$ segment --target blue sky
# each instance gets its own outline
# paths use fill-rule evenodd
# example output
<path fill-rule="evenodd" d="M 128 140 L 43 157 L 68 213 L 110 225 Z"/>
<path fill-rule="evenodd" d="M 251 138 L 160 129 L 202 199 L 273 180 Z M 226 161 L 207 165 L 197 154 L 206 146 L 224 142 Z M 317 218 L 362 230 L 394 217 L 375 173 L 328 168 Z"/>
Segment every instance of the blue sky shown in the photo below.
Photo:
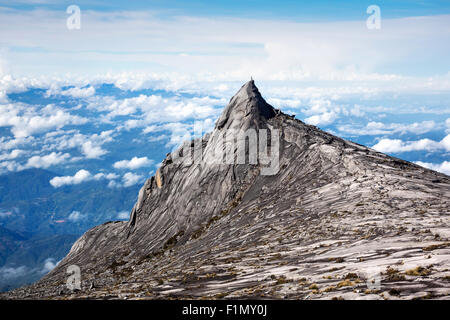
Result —
<path fill-rule="evenodd" d="M 125 2 L 120 0 L 102 1 L 54 1 L 50 0 L 24 1 L 0 1 L 1 4 L 11 8 L 16 8 L 21 10 L 44 9 L 60 10 L 72 4 L 78 5 L 87 10 L 104 11 L 115 11 L 154 10 L 165 16 L 178 15 L 211 16 L 226 16 L 254 18 L 289 19 L 305 22 L 321 21 L 358 20 L 366 18 L 365 10 L 368 6 L 374 4 L 383 7 L 383 17 L 388 18 L 399 18 L 404 17 L 449 14 L 450 10 L 448 1 L 367 1 L 356 0 L 338 1 L 304 1 L 300 0 L 270 1 L 255 0 L 241 1 L 237 0 L 207 1 L 192 0 L 188 1 L 166 1 L 162 0 L 130 1 Z"/>
<path fill-rule="evenodd" d="M 253 76 L 264 97 L 272 104 L 304 121 L 337 135 L 443 172 L 450 173 L 450 3 L 446 1 L 190 1 L 77 1 L 27 0 L 11 2 L 0 0 L 0 174 L 35 167 L 52 170 L 65 178 L 54 183 L 57 189 L 61 183 L 79 183 L 96 179 L 105 179 L 113 189 L 140 183 L 154 173 L 162 158 L 186 137 L 195 120 L 202 122 L 206 131 L 212 128 L 222 109 L 243 83 Z M 68 30 L 66 8 L 74 3 L 81 11 L 80 29 Z M 367 6 L 377 4 L 381 11 L 381 29 L 367 28 Z"/>

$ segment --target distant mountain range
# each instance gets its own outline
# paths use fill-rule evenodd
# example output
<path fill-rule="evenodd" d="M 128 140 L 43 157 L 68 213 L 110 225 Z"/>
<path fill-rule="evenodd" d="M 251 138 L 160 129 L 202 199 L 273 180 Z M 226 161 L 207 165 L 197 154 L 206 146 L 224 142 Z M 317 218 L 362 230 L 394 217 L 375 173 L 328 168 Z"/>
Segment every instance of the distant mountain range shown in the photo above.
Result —
<path fill-rule="evenodd" d="M 50 270 L 45 268 L 45 262 L 55 263 L 65 256 L 76 239 L 89 228 L 107 221 L 125 219 L 136 198 L 138 187 L 134 186 L 126 188 L 108 188 L 106 181 L 90 181 L 80 185 L 72 185 L 55 188 L 48 182 L 58 174 L 42 169 L 29 169 L 0 176 L 0 292 L 36 281 Z"/>
<path fill-rule="evenodd" d="M 0 227 L 0 291 L 5 291 L 13 289 L 19 286 L 28 284 L 36 281 L 52 269 L 57 262 L 58 262 L 66 255 L 73 243 L 79 237 L 76 235 L 60 235 L 34 236 L 28 233 L 19 233 Z"/>

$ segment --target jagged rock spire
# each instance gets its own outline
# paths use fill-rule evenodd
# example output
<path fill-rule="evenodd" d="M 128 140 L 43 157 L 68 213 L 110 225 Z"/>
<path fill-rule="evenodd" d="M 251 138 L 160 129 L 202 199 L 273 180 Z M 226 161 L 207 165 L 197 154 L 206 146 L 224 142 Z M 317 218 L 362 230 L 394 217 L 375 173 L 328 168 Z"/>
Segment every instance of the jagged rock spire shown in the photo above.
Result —
<path fill-rule="evenodd" d="M 216 129 L 220 129 L 224 128 L 229 129 L 240 129 L 245 130 L 251 127 L 259 128 L 263 126 L 262 122 L 276 115 L 274 108 L 267 103 L 261 95 L 253 80 L 253 79 L 243 85 L 239 91 L 234 95 L 218 120 L 216 124 Z"/>

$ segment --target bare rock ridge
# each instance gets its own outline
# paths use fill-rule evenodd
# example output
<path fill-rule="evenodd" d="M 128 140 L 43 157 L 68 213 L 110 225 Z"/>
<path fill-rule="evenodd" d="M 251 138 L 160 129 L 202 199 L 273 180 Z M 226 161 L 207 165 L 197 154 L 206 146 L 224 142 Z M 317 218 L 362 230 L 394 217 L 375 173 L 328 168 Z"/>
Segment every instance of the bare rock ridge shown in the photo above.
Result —
<path fill-rule="evenodd" d="M 89 230 L 74 244 L 70 252 L 55 269 L 34 285 L 3 294 L 0 298 L 199 298 L 380 299 L 424 298 L 447 299 L 449 295 L 450 219 L 450 177 L 386 155 L 355 143 L 338 138 L 276 110 L 263 99 L 253 82 L 246 83 L 230 101 L 219 118 L 213 131 L 187 144 L 166 157 L 155 176 L 148 179 L 140 191 L 128 222 L 110 222 Z M 261 146 L 261 134 L 257 143 L 247 143 L 237 134 L 250 129 L 270 133 L 267 150 L 268 154 L 277 156 L 277 171 L 263 175 L 268 164 L 260 159 L 251 162 L 250 150 L 255 145 Z M 66 289 L 67 269 L 72 264 L 81 268 L 82 287 L 78 292 Z M 240 145 L 228 142 L 243 140 L 247 163 L 238 162 Z"/>
<path fill-rule="evenodd" d="M 253 126 L 259 128 L 262 123 L 264 125 L 265 120 L 272 118 L 276 115 L 274 108 L 267 103 L 262 97 L 253 80 L 251 80 L 242 86 L 235 96 L 230 101 L 230 102 L 223 112 L 216 124 L 216 129 L 223 129 L 221 128 L 230 129 L 238 127 L 240 129 L 245 130 Z"/>

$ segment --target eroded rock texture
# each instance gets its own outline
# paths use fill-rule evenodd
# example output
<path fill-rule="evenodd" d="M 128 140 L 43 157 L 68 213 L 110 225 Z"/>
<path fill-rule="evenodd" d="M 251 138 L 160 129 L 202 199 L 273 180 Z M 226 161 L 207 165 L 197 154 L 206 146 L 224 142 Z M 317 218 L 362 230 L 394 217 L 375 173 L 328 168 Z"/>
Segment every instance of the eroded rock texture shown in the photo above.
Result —
<path fill-rule="evenodd" d="M 450 177 L 383 154 L 324 132 L 280 112 L 267 104 L 251 80 L 233 97 L 211 133 L 166 157 L 156 175 L 147 180 L 141 190 L 128 222 L 112 222 L 91 229 L 76 242 L 68 255 L 55 269 L 36 284 L 5 294 L 1 298 L 220 298 L 371 299 L 450 298 L 450 230 L 449 223 Z M 224 149 L 222 134 L 235 130 L 251 130 L 279 130 L 279 172 L 273 175 L 262 175 L 264 165 L 259 162 L 250 164 L 214 163 L 215 151 Z M 66 288 L 67 267 L 74 264 L 81 268 L 82 289 L 73 293 Z M 272 141 L 268 150 L 276 152 Z M 237 157 L 235 146 L 231 153 Z"/>

